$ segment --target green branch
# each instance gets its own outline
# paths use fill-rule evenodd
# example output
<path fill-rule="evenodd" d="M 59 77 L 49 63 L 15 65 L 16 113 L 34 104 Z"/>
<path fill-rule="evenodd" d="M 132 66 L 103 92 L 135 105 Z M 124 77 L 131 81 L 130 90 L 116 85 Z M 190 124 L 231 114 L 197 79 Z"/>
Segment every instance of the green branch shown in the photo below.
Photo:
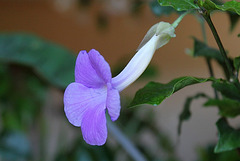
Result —
<path fill-rule="evenodd" d="M 229 81 L 232 82 L 234 82 L 237 87 L 240 88 L 240 87 L 239 83 L 238 78 L 234 73 L 235 73 L 234 70 L 233 66 L 232 66 L 230 61 L 228 57 L 227 56 L 226 52 L 221 41 L 216 29 L 211 19 L 210 14 L 207 10 L 203 9 L 200 12 L 203 17 L 206 21 L 211 30 L 217 44 L 219 48 L 221 55 L 224 59 L 225 64 L 228 72 L 229 77 Z"/>

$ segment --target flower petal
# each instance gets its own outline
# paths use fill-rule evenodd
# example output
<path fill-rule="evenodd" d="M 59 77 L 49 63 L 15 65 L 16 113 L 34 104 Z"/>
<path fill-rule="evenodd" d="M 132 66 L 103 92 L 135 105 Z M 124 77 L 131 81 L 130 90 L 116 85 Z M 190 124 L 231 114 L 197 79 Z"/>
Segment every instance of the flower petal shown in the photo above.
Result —
<path fill-rule="evenodd" d="M 91 53 L 89 57 L 89 54 L 85 51 L 80 51 L 76 61 L 75 72 L 75 81 L 78 83 L 80 83 L 87 87 L 93 88 L 97 88 L 103 86 L 105 83 L 106 85 L 106 78 L 104 77 L 108 77 L 109 74 L 110 73 L 111 74 L 110 70 L 110 66 L 108 70 L 106 68 L 105 72 L 108 73 L 108 75 L 107 74 L 103 74 L 97 69 L 103 66 L 109 66 L 107 62 L 104 59 L 97 51 L 92 54 L 95 50 L 91 50 Z M 92 60 L 95 60 L 94 57 L 96 57 L 96 62 L 97 61 L 99 61 L 98 63 L 99 65 L 97 66 L 95 62 Z M 102 57 L 102 59 L 100 58 L 98 57 Z M 91 58 L 91 60 L 90 61 L 90 56 Z"/>
<path fill-rule="evenodd" d="M 69 122 L 75 126 L 81 126 L 82 122 L 82 119 L 85 112 L 88 108 L 92 108 L 99 104 L 103 104 L 102 103 L 106 104 L 107 90 L 106 88 L 99 88 L 97 89 L 89 88 L 79 83 L 71 83 L 66 89 L 64 95 L 64 110 Z"/>
<path fill-rule="evenodd" d="M 108 111 L 108 112 L 110 116 L 112 121 L 113 121 L 117 120 L 120 114 L 121 105 L 120 104 L 120 98 L 119 91 L 110 87 L 109 86 L 108 84 L 107 100 L 107 105 L 106 103 Z"/>
<path fill-rule="evenodd" d="M 82 122 L 82 126 L 81 126 L 83 137 L 86 142 L 91 145 L 102 145 L 106 142 L 107 136 L 107 127 L 106 122 L 105 109 L 102 107 L 105 107 L 105 104 L 99 104 L 99 105 L 93 108 L 89 108 L 84 114 Z"/>
<path fill-rule="evenodd" d="M 92 66 L 95 70 L 99 77 L 103 79 L 105 82 L 106 83 L 110 81 L 111 81 L 112 76 L 111 73 L 110 67 L 108 63 L 106 62 L 104 58 L 97 50 L 93 49 L 91 50 L 90 50 L 88 54 L 89 54 L 89 58 L 91 62 Z"/>

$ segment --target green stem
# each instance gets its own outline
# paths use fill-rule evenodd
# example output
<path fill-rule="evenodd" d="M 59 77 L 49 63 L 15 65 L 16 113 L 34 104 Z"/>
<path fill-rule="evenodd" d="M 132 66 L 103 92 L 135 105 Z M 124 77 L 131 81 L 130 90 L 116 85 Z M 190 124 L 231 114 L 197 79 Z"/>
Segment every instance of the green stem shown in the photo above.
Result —
<path fill-rule="evenodd" d="M 233 81 L 236 80 L 236 76 L 232 73 L 234 73 L 234 70 L 231 64 L 229 59 L 228 58 L 226 53 L 219 36 L 215 27 L 210 17 L 210 13 L 206 11 L 203 11 L 202 15 L 208 24 L 211 30 L 219 48 L 221 54 L 224 59 L 230 78 L 230 82 L 232 79 Z"/>
<path fill-rule="evenodd" d="M 201 26 L 203 38 L 205 44 L 207 44 L 207 39 L 205 25 L 204 21 L 201 17 L 199 20 Z M 210 76 L 213 77 L 214 77 L 214 74 L 213 69 L 211 64 L 211 60 L 209 58 L 205 58 L 205 60 L 207 64 Z M 214 94 L 216 99 L 220 98 L 218 96 L 218 94 L 215 88 L 214 90 Z"/>
<path fill-rule="evenodd" d="M 190 13 L 192 11 L 189 11 L 185 12 L 178 17 L 172 24 L 172 25 L 175 29 L 178 25 L 186 15 Z"/>

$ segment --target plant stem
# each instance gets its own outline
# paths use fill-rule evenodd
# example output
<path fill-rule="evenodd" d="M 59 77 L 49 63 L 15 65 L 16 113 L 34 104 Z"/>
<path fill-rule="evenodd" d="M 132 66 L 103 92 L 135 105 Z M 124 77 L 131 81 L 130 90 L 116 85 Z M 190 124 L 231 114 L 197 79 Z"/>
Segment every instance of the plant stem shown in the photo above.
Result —
<path fill-rule="evenodd" d="M 231 64 L 229 59 L 228 58 L 226 53 L 219 36 L 215 27 L 210 17 L 210 13 L 208 11 L 204 11 L 203 10 L 202 15 L 208 24 L 212 32 L 216 42 L 219 48 L 221 54 L 224 59 L 230 78 L 230 81 L 232 81 L 236 80 L 236 76 L 234 74 L 234 70 Z"/>
<path fill-rule="evenodd" d="M 126 151 L 132 158 L 133 159 L 136 161 L 147 161 L 146 159 L 141 153 L 134 145 L 121 131 L 111 120 L 107 119 L 107 124 L 109 131 L 115 138 L 118 142 L 118 143 L 122 145 L 122 146 Z"/>
<path fill-rule="evenodd" d="M 199 20 L 201 26 L 203 38 L 205 44 L 207 44 L 207 39 L 205 25 L 204 21 L 201 17 Z M 205 60 L 207 64 L 210 76 L 213 77 L 214 77 L 214 74 L 213 69 L 211 64 L 211 60 L 209 58 L 205 58 Z M 218 94 L 215 88 L 214 90 L 214 94 L 216 99 L 220 98 L 218 96 Z"/>

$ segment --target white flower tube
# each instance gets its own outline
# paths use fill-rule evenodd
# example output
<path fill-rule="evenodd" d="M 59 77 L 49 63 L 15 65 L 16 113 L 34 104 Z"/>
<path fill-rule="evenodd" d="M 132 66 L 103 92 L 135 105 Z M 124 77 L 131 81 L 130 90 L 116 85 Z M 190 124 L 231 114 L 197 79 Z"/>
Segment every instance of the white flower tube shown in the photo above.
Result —
<path fill-rule="evenodd" d="M 122 72 L 112 79 L 112 83 L 114 87 L 115 88 L 119 91 L 121 91 L 124 89 L 136 80 L 144 71 L 147 67 L 151 60 L 155 51 L 156 50 L 161 47 L 167 43 L 168 43 L 171 38 L 176 36 L 174 33 L 175 29 L 174 28 L 171 24 L 164 22 L 160 22 L 151 27 L 150 29 L 145 36 L 139 47 L 138 51 L 123 70 Z"/>

